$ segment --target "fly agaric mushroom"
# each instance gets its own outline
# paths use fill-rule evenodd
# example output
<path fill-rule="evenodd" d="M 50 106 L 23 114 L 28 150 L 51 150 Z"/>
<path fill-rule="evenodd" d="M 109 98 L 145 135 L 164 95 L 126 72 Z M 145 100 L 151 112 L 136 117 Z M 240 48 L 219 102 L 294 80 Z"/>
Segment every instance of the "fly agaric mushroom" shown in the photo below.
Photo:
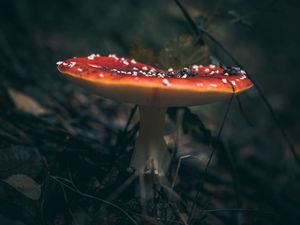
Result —
<path fill-rule="evenodd" d="M 252 87 L 252 83 L 247 77 L 245 72 L 236 67 L 230 67 L 211 65 L 208 66 L 196 65 L 179 70 L 168 69 L 164 70 L 138 62 L 133 59 L 119 58 L 115 55 L 103 56 L 93 54 L 87 57 L 69 59 L 65 61 L 57 63 L 59 72 L 67 75 L 67 78 L 95 93 L 101 96 L 121 102 L 133 103 L 139 105 L 140 119 L 140 127 L 139 136 L 136 142 L 134 154 L 131 160 L 131 167 L 134 168 L 137 174 L 143 174 L 148 171 L 153 171 L 160 176 L 164 176 L 169 166 L 171 158 L 166 146 L 163 136 L 164 122 L 166 110 L 168 106 L 189 106 L 200 105 L 222 100 L 229 98 L 233 94 L 238 94 Z"/>

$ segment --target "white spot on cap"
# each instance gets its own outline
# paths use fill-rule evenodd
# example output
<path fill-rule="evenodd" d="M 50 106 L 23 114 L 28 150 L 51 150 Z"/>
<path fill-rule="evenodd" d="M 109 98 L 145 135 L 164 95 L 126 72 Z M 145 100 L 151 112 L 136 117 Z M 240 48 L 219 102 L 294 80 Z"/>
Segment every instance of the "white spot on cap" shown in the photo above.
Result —
<path fill-rule="evenodd" d="M 199 68 L 199 66 L 195 65 L 193 65 L 192 68 L 193 69 L 197 72 L 198 72 Z"/>
<path fill-rule="evenodd" d="M 55 64 L 60 65 L 64 63 L 61 61 L 59 61 Z"/>
<path fill-rule="evenodd" d="M 203 87 L 205 85 L 202 83 L 196 83 L 196 86 L 199 87 Z"/>
<path fill-rule="evenodd" d="M 162 78 L 163 76 L 164 78 L 164 73 L 157 73 L 157 76 Z"/>
<path fill-rule="evenodd" d="M 210 75 L 212 75 L 216 72 L 214 71 L 212 71 L 211 70 Z"/>
<path fill-rule="evenodd" d="M 125 60 L 124 59 L 123 64 L 128 65 L 129 65 L 129 62 Z"/>
<path fill-rule="evenodd" d="M 83 68 L 79 68 L 77 69 L 79 72 L 83 72 Z"/>
<path fill-rule="evenodd" d="M 227 83 L 227 79 L 223 78 L 222 81 L 223 83 Z"/>
<path fill-rule="evenodd" d="M 101 73 L 100 72 L 99 77 L 103 78 L 105 76 L 103 75 L 105 74 Z"/>
<path fill-rule="evenodd" d="M 172 69 L 174 68 L 169 68 L 168 71 L 169 72 L 175 71 Z"/>
<path fill-rule="evenodd" d="M 96 55 L 94 54 L 92 54 L 87 57 L 89 60 L 93 60 L 94 59 Z"/>
<path fill-rule="evenodd" d="M 211 65 L 208 66 L 213 69 L 217 66 L 211 64 Z"/>
<path fill-rule="evenodd" d="M 134 58 L 133 60 L 132 58 L 131 62 L 132 64 L 136 64 L 137 63 Z"/>
<path fill-rule="evenodd" d="M 234 81 L 230 81 L 233 86 L 237 85 L 236 84 L 236 82 Z"/>
<path fill-rule="evenodd" d="M 144 66 L 141 68 L 144 70 L 148 70 L 148 67 Z"/>
<path fill-rule="evenodd" d="M 69 63 L 63 62 L 62 65 L 67 66 L 68 64 Z"/>
<path fill-rule="evenodd" d="M 93 64 L 87 64 L 90 66 L 94 68 L 102 68 L 102 66 Z"/>
<path fill-rule="evenodd" d="M 163 79 L 162 82 L 165 86 L 169 87 L 172 86 L 168 79 Z"/>
<path fill-rule="evenodd" d="M 75 66 L 76 64 L 76 62 L 70 62 L 69 67 L 71 68 Z"/>
<path fill-rule="evenodd" d="M 210 72 L 211 71 L 207 68 L 203 71 L 206 73 Z"/>
<path fill-rule="evenodd" d="M 218 87 L 218 85 L 213 83 L 211 83 L 210 86 L 213 87 Z"/>
<path fill-rule="evenodd" d="M 229 74 L 227 72 L 223 75 L 228 76 L 229 76 Z"/>
<path fill-rule="evenodd" d="M 109 54 L 109 56 L 108 57 L 116 59 L 120 59 L 114 54 Z"/>

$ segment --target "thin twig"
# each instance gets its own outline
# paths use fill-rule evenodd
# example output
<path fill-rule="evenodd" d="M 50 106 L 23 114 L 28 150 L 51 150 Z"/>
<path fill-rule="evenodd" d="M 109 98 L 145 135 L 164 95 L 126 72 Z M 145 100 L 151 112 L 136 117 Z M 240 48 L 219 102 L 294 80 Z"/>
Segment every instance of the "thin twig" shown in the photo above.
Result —
<path fill-rule="evenodd" d="M 211 162 L 215 152 L 218 149 L 214 147 L 210 155 L 204 171 L 204 175 L 203 179 L 201 183 L 201 187 L 198 191 L 191 207 L 191 209 L 188 215 L 188 224 L 192 218 L 194 210 L 195 210 L 196 201 L 199 199 L 200 195 L 200 190 L 204 188 L 203 187 L 205 181 L 207 177 L 208 171 L 209 166 Z M 231 96 L 230 100 L 228 102 L 226 110 L 220 126 L 217 136 L 217 142 L 219 141 L 225 124 L 226 119 L 227 119 L 232 102 L 234 97 L 234 92 Z"/>
<path fill-rule="evenodd" d="M 228 148 L 225 147 L 225 151 L 227 155 L 228 159 L 230 163 L 231 168 L 231 172 L 233 180 L 233 187 L 235 191 L 235 195 L 236 199 L 237 207 L 239 207 L 241 206 L 241 202 L 240 191 L 238 180 L 238 174 L 236 168 L 235 162 L 234 162 L 232 153 L 231 152 Z M 235 91 L 235 87 L 231 84 L 230 83 L 233 92 L 232 96 L 228 105 L 228 107 L 223 121 L 225 124 L 225 119 L 227 116 L 229 112 L 234 96 Z M 217 138 L 217 145 L 220 141 L 221 134 L 219 130 L 219 134 Z M 220 129 L 223 128 L 222 126 Z M 223 125 L 224 127 L 224 124 Z"/>
<path fill-rule="evenodd" d="M 134 107 L 132 109 L 128 119 L 125 127 L 123 131 L 125 134 L 127 132 L 131 122 L 137 110 L 138 106 L 136 105 L 134 105 Z"/>
<path fill-rule="evenodd" d="M 176 119 L 175 123 L 176 129 L 175 137 L 174 150 L 172 158 L 174 159 L 177 154 L 178 150 L 179 142 L 181 140 L 179 140 L 181 132 L 182 127 L 181 129 L 181 127 L 183 118 L 183 111 L 181 108 L 177 109 L 176 115 Z"/>
<path fill-rule="evenodd" d="M 237 100 L 238 107 L 240 112 L 245 120 L 248 124 L 249 126 L 254 127 L 254 124 L 253 123 L 249 118 L 244 109 L 240 99 L 238 95 L 236 96 L 235 97 L 236 101 Z"/>
<path fill-rule="evenodd" d="M 112 201 L 122 192 L 131 184 L 132 184 L 133 180 L 134 182 L 136 178 L 137 177 L 135 173 L 132 174 L 132 175 L 125 180 L 125 182 L 124 182 L 115 190 L 105 199 L 108 201 Z"/>
<path fill-rule="evenodd" d="M 130 220 L 131 220 L 133 224 L 138 225 L 137 221 L 133 220 L 135 219 L 129 215 L 125 210 L 118 206 L 110 202 L 89 194 L 82 192 L 77 188 L 73 182 L 67 179 L 55 176 L 50 175 L 49 177 L 51 178 L 60 184 L 66 187 L 76 193 L 84 197 L 96 200 L 108 205 L 119 210 L 121 212 Z M 64 181 L 72 185 L 72 186 L 69 185 L 63 182 Z"/>
<path fill-rule="evenodd" d="M 193 20 L 187 11 L 184 7 L 179 0 L 174 0 L 174 1 L 179 8 L 190 25 L 195 35 L 195 36 L 200 37 L 201 37 L 202 34 L 197 27 L 197 25 Z M 204 40 L 203 42 L 202 38 L 199 38 L 197 43 L 201 45 L 204 45 Z"/>
<path fill-rule="evenodd" d="M 182 160 L 188 158 L 192 157 L 192 155 L 187 154 L 189 155 L 184 155 L 179 157 L 179 159 L 176 169 L 175 176 L 174 178 L 171 186 L 172 190 L 173 190 L 176 183 L 179 172 L 179 171 L 181 167 Z"/>
<path fill-rule="evenodd" d="M 67 204 L 68 202 L 68 198 L 63 184 L 61 182 L 60 184 L 61 188 L 63 192 L 64 198 L 66 202 Z M 78 225 L 78 221 L 77 220 L 74 216 L 72 209 L 69 207 L 68 206 L 69 210 L 68 209 L 69 213 L 73 219 L 73 220 L 75 224 L 76 225 Z"/>

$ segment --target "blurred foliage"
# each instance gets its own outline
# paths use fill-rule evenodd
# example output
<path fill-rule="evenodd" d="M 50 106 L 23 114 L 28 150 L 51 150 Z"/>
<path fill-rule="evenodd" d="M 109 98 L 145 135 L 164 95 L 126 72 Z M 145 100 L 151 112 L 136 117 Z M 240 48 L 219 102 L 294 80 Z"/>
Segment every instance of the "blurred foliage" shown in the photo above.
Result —
<path fill-rule="evenodd" d="M 156 65 L 157 63 L 157 57 L 155 53 L 152 49 L 146 48 L 140 45 L 136 45 L 131 49 L 129 58 L 133 58 L 137 60 L 146 64 L 152 65 Z"/>
<path fill-rule="evenodd" d="M 191 36 L 181 36 L 177 38 L 168 42 L 164 48 L 160 52 L 158 57 L 158 61 L 161 66 L 166 69 L 170 67 L 177 69 L 190 66 L 195 64 L 198 65 L 206 65 L 210 63 L 210 54 L 207 46 L 201 46 L 194 42 Z"/>
<path fill-rule="evenodd" d="M 60 0 L 33 1 L 29 0 L 1 1 L 0 16 L 0 131 L 0 224 L 56 224 L 132 224 L 129 219 L 116 208 L 67 188 L 64 184 L 101 199 L 107 199 L 129 212 L 136 220 L 146 223 L 179 224 L 186 213 L 184 205 L 172 208 L 164 198 L 165 193 L 160 193 L 157 204 L 150 217 L 143 217 L 139 203 L 135 197 L 135 183 L 125 188 L 121 194 L 116 191 L 130 179 L 130 174 L 126 171 L 138 126 L 138 119 L 135 115 L 124 136 L 124 131 L 132 106 L 113 102 L 90 94 L 63 80 L 56 69 L 55 62 L 62 59 L 98 52 L 102 55 L 112 53 L 124 56 L 129 55 L 141 61 L 167 68 L 210 63 L 210 54 L 225 64 L 232 64 L 213 43 L 206 41 L 209 48 L 197 46 L 188 34 L 192 31 L 173 1 L 105 0 L 98 1 Z M 300 204 L 299 186 L 299 171 L 288 153 L 286 146 L 256 93 L 252 91 L 249 95 L 241 96 L 244 112 L 254 125 L 250 127 L 241 114 L 237 104 L 232 104 L 224 129 L 221 142 L 204 181 L 203 172 L 212 150 L 210 146 L 214 141 L 224 114 L 225 102 L 188 109 L 180 109 L 182 118 L 176 109 L 168 109 L 168 148 L 177 147 L 178 153 L 173 168 L 177 168 L 178 158 L 183 155 L 193 155 L 182 160 L 175 189 L 189 206 L 194 202 L 197 206 L 195 214 L 190 224 L 298 224 Z M 300 154 L 299 98 L 300 94 L 298 68 L 300 31 L 296 27 L 299 16 L 300 5 L 298 0 L 211 0 L 182 0 L 190 14 L 224 44 L 242 63 L 260 83 L 278 114 L 279 121 L 288 131 Z M 27 183 L 42 188 L 40 200 L 34 201 L 23 196 L 3 181 L 16 174 L 23 174 L 36 181 Z M 53 180 L 54 175 L 64 179 Z M 175 121 L 184 121 L 179 126 Z M 195 198 L 198 191 L 201 197 Z M 160 215 L 163 220 L 156 220 Z M 180 134 L 175 141 L 176 133 Z"/>
<path fill-rule="evenodd" d="M 176 69 L 180 69 L 185 67 L 189 67 L 191 65 L 206 65 L 210 63 L 210 55 L 209 50 L 207 46 L 201 46 L 196 43 L 191 36 L 184 35 L 186 36 L 180 36 L 166 43 L 166 45 L 162 47 L 158 54 L 153 51 L 153 50 L 145 48 L 141 46 L 135 46 L 130 52 L 130 57 L 134 58 L 144 63 L 157 66 L 159 68 L 166 69 L 171 68 Z"/>

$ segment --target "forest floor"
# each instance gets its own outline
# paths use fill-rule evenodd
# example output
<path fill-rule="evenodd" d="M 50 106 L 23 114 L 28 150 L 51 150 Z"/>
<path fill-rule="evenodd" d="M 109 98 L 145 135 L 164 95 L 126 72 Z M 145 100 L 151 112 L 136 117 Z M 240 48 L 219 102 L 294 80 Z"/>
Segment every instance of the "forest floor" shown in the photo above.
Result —
<path fill-rule="evenodd" d="M 74 28 L 67 28 L 68 39 L 60 33 L 70 21 L 65 17 L 55 30 L 54 25 L 61 17 L 51 20 L 51 16 L 43 15 L 38 4 L 32 15 L 40 16 L 43 21 L 36 22 L 36 18 L 21 13 L 14 3 L 8 5 L 6 15 L 11 14 L 9 22 L 4 19 L 3 32 L 0 36 L 0 165 L 0 224 L 49 224 L 53 225 L 118 224 L 212 224 L 216 225 L 247 224 L 293 224 L 298 225 L 300 220 L 300 170 L 278 128 L 270 117 L 260 97 L 254 90 L 249 94 L 241 97 L 242 110 L 234 99 L 219 140 L 218 134 L 226 109 L 227 103 L 218 103 L 207 106 L 187 108 L 169 108 L 165 137 L 169 150 L 177 150 L 168 177 L 171 183 L 175 181 L 173 189 L 179 197 L 168 198 L 170 193 L 163 188 L 157 190 L 148 213 L 143 212 L 137 193 L 139 192 L 139 181 L 127 170 L 138 130 L 138 117 L 135 113 L 126 130 L 125 126 L 134 110 L 134 105 L 117 103 L 91 94 L 69 83 L 61 77 L 56 69 L 55 62 L 74 53 L 79 49 L 96 47 L 79 41 L 79 36 L 72 45 L 72 35 Z M 281 122 L 288 124 L 294 123 L 284 113 L 280 113 Z M 206 166 L 213 150 L 214 155 L 207 171 Z M 57 3 L 46 12 L 52 12 L 61 5 Z M 112 33 L 114 40 L 119 40 L 119 34 Z M 71 17 L 77 9 L 65 13 Z M 46 20 L 47 32 L 42 27 Z"/>

